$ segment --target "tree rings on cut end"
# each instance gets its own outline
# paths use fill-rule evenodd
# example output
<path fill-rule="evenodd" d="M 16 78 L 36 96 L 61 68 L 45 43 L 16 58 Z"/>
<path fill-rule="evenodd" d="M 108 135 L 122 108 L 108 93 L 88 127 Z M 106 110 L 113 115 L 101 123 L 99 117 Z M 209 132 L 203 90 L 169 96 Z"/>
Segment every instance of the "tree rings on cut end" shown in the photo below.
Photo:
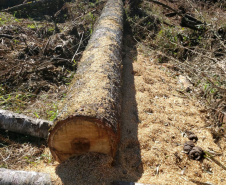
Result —
<path fill-rule="evenodd" d="M 52 130 L 51 129 L 48 142 L 51 151 L 55 159 L 60 162 L 64 161 L 73 156 L 78 155 L 84 154 L 88 152 L 97 152 L 106 154 L 112 156 L 114 156 L 115 151 L 114 150 L 115 146 L 112 146 L 112 140 L 114 136 L 111 132 L 109 128 L 105 128 L 103 123 L 99 120 L 95 118 L 85 117 L 79 116 L 71 117 L 65 120 L 58 122 L 57 126 Z"/>

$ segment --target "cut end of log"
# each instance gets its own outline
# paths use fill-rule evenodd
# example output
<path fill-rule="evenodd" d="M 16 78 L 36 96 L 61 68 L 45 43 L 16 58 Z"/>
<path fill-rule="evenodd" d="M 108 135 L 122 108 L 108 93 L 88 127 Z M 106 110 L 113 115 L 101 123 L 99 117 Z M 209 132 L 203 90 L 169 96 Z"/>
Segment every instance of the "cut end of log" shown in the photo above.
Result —
<path fill-rule="evenodd" d="M 88 152 L 94 152 L 103 153 L 109 155 L 113 157 L 115 153 L 116 146 L 111 146 L 112 144 L 111 140 L 114 136 L 109 129 L 103 127 L 104 124 L 99 120 L 95 118 L 76 116 L 78 117 L 71 117 L 65 120 L 58 122 L 57 126 L 52 130 L 51 129 L 50 135 L 48 141 L 49 146 L 54 158 L 59 162 L 63 162 L 71 157 L 76 155 L 80 155 L 84 154 Z M 115 140 L 117 139 L 112 139 Z"/>

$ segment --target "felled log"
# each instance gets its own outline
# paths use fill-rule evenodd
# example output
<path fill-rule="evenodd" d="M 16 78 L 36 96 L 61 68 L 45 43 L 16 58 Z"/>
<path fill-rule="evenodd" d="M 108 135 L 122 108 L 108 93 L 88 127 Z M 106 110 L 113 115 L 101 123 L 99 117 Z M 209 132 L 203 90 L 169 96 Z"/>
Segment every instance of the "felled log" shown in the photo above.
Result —
<path fill-rule="evenodd" d="M 47 138 L 48 136 L 48 131 L 52 124 L 52 122 L 40 119 L 37 119 L 26 116 L 22 114 L 12 113 L 14 112 L 4 110 L 0 110 L 0 129 L 8 130 L 14 132 L 37 137 L 42 138 Z"/>
<path fill-rule="evenodd" d="M 92 36 L 84 52 L 81 60 L 78 65 L 77 73 L 72 81 L 65 99 L 62 105 L 59 109 L 59 113 L 48 138 L 48 144 L 54 158 L 60 162 L 65 160 L 72 156 L 83 154 L 89 152 L 95 152 L 107 154 L 114 157 L 119 139 L 119 127 L 121 107 L 121 49 L 123 22 L 123 4 L 121 0 L 108 0 L 96 25 Z"/>
<path fill-rule="evenodd" d="M 42 173 L 30 171 L 31 172 L 25 171 L 21 171 L 11 170 L 3 168 L 0 168 L 0 184 L 3 185 L 41 185 L 52 185 L 50 175 L 46 173 Z"/>

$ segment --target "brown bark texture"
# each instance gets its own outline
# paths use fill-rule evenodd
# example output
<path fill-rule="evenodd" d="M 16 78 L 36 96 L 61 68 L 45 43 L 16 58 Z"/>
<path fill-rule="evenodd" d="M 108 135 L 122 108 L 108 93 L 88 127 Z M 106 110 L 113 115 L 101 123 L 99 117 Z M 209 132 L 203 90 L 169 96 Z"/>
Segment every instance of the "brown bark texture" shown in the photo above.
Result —
<path fill-rule="evenodd" d="M 121 49 L 123 29 L 123 4 L 121 0 L 108 0 L 98 20 L 92 35 L 82 57 L 81 61 L 79 62 L 77 72 L 69 87 L 67 95 L 59 111 L 59 113 L 52 129 L 50 133 L 48 141 L 49 147 L 55 159 L 56 159 L 60 162 L 65 160 L 72 156 L 82 154 L 89 152 L 97 152 L 107 154 L 113 157 L 116 151 L 119 138 L 119 131 L 121 104 L 121 68 L 122 64 L 121 55 Z"/>
<path fill-rule="evenodd" d="M 31 171 L 30 172 L 26 171 L 21 171 L 11 170 L 3 168 L 0 168 L 0 184 L 3 185 L 50 185 L 52 184 L 51 181 L 50 175 L 46 173 L 42 173 Z"/>
<path fill-rule="evenodd" d="M 8 130 L 14 132 L 37 137 L 42 138 L 47 138 L 48 136 L 48 131 L 50 128 L 52 124 L 52 122 L 40 119 L 37 119 L 26 116 L 22 114 L 13 113 L 13 112 L 5 110 L 0 110 L 0 129 Z"/>

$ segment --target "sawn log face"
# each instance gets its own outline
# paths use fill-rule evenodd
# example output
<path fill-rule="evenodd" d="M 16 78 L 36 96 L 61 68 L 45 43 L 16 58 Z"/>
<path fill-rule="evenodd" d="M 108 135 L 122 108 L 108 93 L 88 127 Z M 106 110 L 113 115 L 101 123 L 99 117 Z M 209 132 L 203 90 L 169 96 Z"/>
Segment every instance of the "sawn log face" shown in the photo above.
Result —
<path fill-rule="evenodd" d="M 96 25 L 92 36 L 80 62 L 79 61 L 77 72 L 70 86 L 66 97 L 59 110 L 59 114 L 50 133 L 48 143 L 53 156 L 59 161 L 63 161 L 76 154 L 80 154 L 88 152 L 96 152 L 105 153 L 114 156 L 119 138 L 119 127 L 121 107 L 121 51 L 123 20 L 123 4 L 121 0 L 108 0 Z"/>

